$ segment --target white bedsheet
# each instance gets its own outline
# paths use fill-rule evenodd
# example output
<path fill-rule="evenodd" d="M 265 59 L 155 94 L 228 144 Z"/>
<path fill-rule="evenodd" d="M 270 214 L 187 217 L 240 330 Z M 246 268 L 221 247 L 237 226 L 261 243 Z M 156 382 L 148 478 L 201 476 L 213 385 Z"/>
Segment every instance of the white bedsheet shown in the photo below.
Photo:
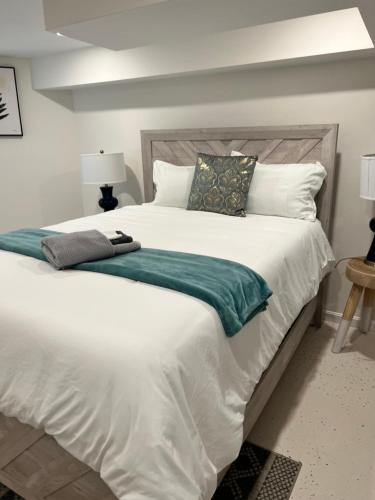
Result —
<path fill-rule="evenodd" d="M 303 306 L 317 293 L 320 280 L 334 258 L 319 222 L 253 215 L 243 218 L 145 205 L 125 208 L 116 211 L 63 223 L 49 228 L 65 232 L 95 228 L 103 230 L 121 229 L 142 242 L 143 246 L 211 255 L 237 261 L 252 268 L 264 277 L 274 293 L 268 311 L 260 314 L 232 338 L 226 338 L 216 311 L 197 299 L 172 291 L 120 278 L 80 271 L 55 271 L 46 263 L 0 250 L 0 412 L 46 430 L 69 452 L 98 471 L 117 497 L 126 500 L 190 500 L 211 498 L 216 486 L 216 473 L 236 457 L 242 441 L 242 424 L 245 405 L 262 373 L 272 358 L 285 334 Z"/>

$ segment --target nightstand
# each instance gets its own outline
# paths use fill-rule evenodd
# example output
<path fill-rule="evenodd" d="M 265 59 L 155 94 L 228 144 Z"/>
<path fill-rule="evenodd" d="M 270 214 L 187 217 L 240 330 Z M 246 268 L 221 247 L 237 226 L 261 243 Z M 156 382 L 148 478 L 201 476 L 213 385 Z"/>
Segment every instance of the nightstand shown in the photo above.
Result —
<path fill-rule="evenodd" d="M 371 323 L 372 311 L 375 295 L 375 267 L 366 263 L 364 257 L 358 257 L 349 260 L 346 270 L 346 277 L 353 283 L 333 345 L 332 352 L 339 353 L 343 346 L 349 328 L 363 291 L 364 295 L 363 305 L 360 323 L 360 331 L 364 333 L 368 333 Z"/>

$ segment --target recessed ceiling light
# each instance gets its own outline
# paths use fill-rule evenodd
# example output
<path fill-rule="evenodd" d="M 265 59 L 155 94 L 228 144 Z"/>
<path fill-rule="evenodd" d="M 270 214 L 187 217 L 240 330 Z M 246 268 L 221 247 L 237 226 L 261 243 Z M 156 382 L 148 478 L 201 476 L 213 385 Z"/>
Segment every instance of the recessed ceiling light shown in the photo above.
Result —
<path fill-rule="evenodd" d="M 57 32 L 56 31 L 56 35 L 60 37 L 64 37 L 66 35 L 61 34 L 63 33 Z"/>

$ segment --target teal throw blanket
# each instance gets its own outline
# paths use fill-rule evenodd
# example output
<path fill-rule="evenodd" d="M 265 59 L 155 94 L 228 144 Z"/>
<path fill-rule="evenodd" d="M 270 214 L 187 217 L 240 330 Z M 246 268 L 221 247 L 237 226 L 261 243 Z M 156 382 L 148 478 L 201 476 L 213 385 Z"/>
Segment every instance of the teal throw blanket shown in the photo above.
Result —
<path fill-rule="evenodd" d="M 268 304 L 267 300 L 272 293 L 264 279 L 255 272 L 241 264 L 227 260 L 202 255 L 146 248 L 134 252 L 102 260 L 76 265 L 72 269 L 108 274 L 170 289 L 198 298 L 215 308 L 221 320 L 224 329 L 227 336 L 233 336 L 251 319 L 258 313 L 265 310 Z M 53 231 L 37 229 L 24 229 L 0 235 L 0 249 L 47 261 L 41 249 L 41 239 L 46 236 L 61 234 Z"/>

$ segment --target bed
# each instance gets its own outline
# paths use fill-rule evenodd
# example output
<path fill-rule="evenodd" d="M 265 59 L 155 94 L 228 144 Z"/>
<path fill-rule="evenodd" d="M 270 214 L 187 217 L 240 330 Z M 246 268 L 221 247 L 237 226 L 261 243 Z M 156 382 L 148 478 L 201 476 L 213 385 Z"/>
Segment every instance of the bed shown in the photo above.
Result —
<path fill-rule="evenodd" d="M 152 165 L 156 158 L 180 165 L 190 165 L 198 151 L 225 154 L 235 150 L 258 155 L 262 162 L 280 163 L 321 161 L 329 173 L 317 201 L 320 222 L 292 221 L 275 217 L 249 216 L 245 219 L 145 205 L 67 222 L 50 228 L 65 232 L 87 228 L 112 229 L 123 223 L 147 247 L 188 251 L 229 258 L 252 266 L 266 278 L 275 290 L 283 290 L 283 302 L 276 292 L 268 311 L 253 320 L 229 342 L 224 336 L 214 312 L 200 302 L 175 292 L 115 278 L 74 271 L 64 274 L 54 272 L 42 262 L 0 251 L 0 271 L 3 285 L 0 306 L 1 338 L 0 429 L 0 481 L 28 500 L 110 500 L 116 498 L 106 483 L 123 499 L 168 498 L 208 498 L 260 414 L 309 325 L 321 323 L 324 288 L 321 281 L 328 271 L 332 257 L 322 229 L 329 238 L 337 133 L 337 125 L 154 131 L 142 132 L 145 202 L 153 200 Z M 175 403 L 172 421 L 165 424 L 170 434 L 160 450 L 151 444 L 154 434 L 149 427 L 163 415 L 160 403 L 171 399 L 161 388 L 152 395 L 142 389 L 158 380 L 152 368 L 155 355 L 161 347 L 148 342 L 152 333 L 164 348 L 164 367 Z M 119 348 L 123 340 L 115 334 L 126 328 L 136 331 L 136 340 L 127 345 L 126 374 L 131 382 L 123 379 L 125 400 L 119 396 L 117 412 L 108 406 L 109 416 L 104 411 L 118 380 L 107 379 L 108 366 L 91 362 L 86 366 L 87 359 L 102 360 L 110 347 L 113 366 L 120 367 L 124 357 Z M 139 482 L 136 475 L 128 478 L 135 483 L 133 492 L 124 492 L 130 487 L 120 472 L 123 465 L 116 462 L 123 452 L 129 468 L 152 474 L 151 484 Z M 235 254 L 231 248 L 241 232 L 268 235 L 249 251 L 249 239 L 236 246 Z M 133 388 L 142 405 L 142 412 L 130 411 L 132 426 L 123 418 L 126 405 L 132 410 L 130 392 Z M 77 380 L 86 380 L 85 398 L 91 401 L 91 414 L 73 406 L 83 394 Z M 90 427 L 99 423 L 117 432 L 99 435 Z M 194 399 L 193 418 L 187 426 L 186 399 Z M 181 363 L 176 367 L 165 346 L 171 346 L 171 352 L 178 352 Z M 69 354 L 66 349 L 54 359 L 57 343 L 63 350 L 70 337 Z M 128 439 L 123 447 L 118 444 L 121 426 Z M 277 258 L 267 255 L 277 240 L 279 246 Z M 144 355 L 142 360 L 132 359 L 140 344 Z M 76 415 L 77 422 L 71 422 L 63 412 Z M 201 367 L 207 368 L 203 385 Z M 170 235 L 179 232 L 181 237 L 171 240 Z M 50 335 L 51 324 L 56 324 L 54 335 Z M 71 352 L 77 368 L 72 371 Z M 90 333 L 89 341 L 84 338 L 83 331 Z M 91 300 L 82 300 L 89 291 Z M 169 491 L 165 480 L 172 479 Z M 300 277 L 295 283 L 288 276 Z M 69 393 L 64 387 L 69 379 Z M 180 328 L 178 336 L 170 334 Z M 109 454 L 116 448 L 117 456 Z M 43 308 L 38 307 L 43 298 Z"/>

